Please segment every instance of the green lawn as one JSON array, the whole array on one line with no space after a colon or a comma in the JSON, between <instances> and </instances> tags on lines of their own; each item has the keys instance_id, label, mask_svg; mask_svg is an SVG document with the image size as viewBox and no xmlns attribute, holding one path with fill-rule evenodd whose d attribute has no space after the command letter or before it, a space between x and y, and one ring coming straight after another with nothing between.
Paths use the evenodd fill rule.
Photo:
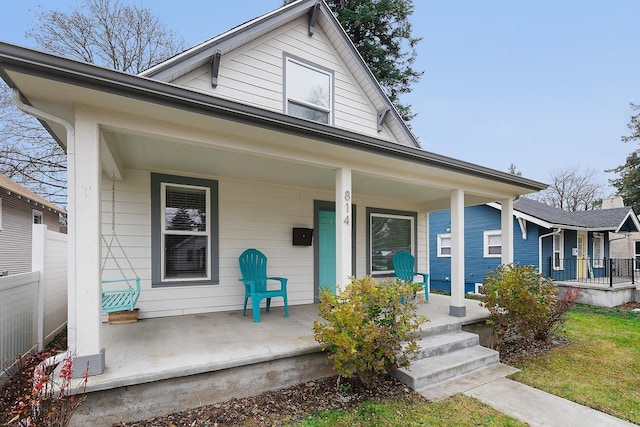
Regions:
<instances>
[{"instance_id":1,"label":"green lawn","mask_svg":"<svg viewBox=\"0 0 640 427\"><path fill-rule=\"evenodd\" d=\"M640 425L640 314L629 311L578 305L571 310L564 330L571 342L569 346L552 350L545 354L520 360L517 367L523 370L513 376L515 380ZM496 411L475 399L460 394L440 402L430 403L418 398L400 401L391 399L378 402L366 402L353 409L321 412L295 424L304 427L341 426L469 426L524 426L525 424Z\"/></svg>"},{"instance_id":2,"label":"green lawn","mask_svg":"<svg viewBox=\"0 0 640 427\"><path fill-rule=\"evenodd\" d=\"M325 411L293 425L307 427L330 427L375 426L395 427L414 426L458 426L462 427L471 426L501 427L506 426L526 426L526 425L495 410L473 398L458 395L437 403L429 403L419 397L412 400L397 400L389 399L378 402L365 402L350 410Z\"/></svg>"},{"instance_id":3,"label":"green lawn","mask_svg":"<svg viewBox=\"0 0 640 427\"><path fill-rule=\"evenodd\" d=\"M640 424L640 314L625 310L611 309L577 305L569 315L569 319L565 325L566 335L572 343L568 347L556 349L542 355L525 359L516 364L522 371L512 376L515 380L623 419Z\"/></svg>"}]
</instances>

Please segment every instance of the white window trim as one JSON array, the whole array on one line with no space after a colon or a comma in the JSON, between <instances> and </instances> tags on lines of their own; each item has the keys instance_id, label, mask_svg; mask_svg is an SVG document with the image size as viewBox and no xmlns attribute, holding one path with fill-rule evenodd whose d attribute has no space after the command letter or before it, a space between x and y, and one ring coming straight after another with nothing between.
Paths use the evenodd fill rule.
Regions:
<instances>
[{"instance_id":1,"label":"white window trim","mask_svg":"<svg viewBox=\"0 0 640 427\"><path fill-rule=\"evenodd\" d=\"M443 254L442 251L443 245L442 247L442 240L447 238L451 241L451 236L450 232L445 234L438 234L437 237L437 257L445 257L449 258L451 257L451 253L447 254ZM451 245L447 246L443 246L445 247L449 247L447 248L451 249Z\"/></svg>"},{"instance_id":2,"label":"white window trim","mask_svg":"<svg viewBox=\"0 0 640 427\"><path fill-rule=\"evenodd\" d=\"M600 234L593 234L593 250L592 254L593 260L593 268L604 268L604 236ZM599 247L600 257L596 259L596 245L600 246Z\"/></svg>"},{"instance_id":3,"label":"white window trim","mask_svg":"<svg viewBox=\"0 0 640 427\"><path fill-rule=\"evenodd\" d=\"M371 212L369 215L369 233L371 237L369 245L369 262L372 267L373 263L373 235L372 230L373 218L376 217L392 218L406 220L410 220L411 253L415 258L416 254L416 245L414 232L415 228L415 216L393 214L389 214L377 212ZM393 273L393 270L378 270L374 272L371 266L372 271L372 275L381 275Z\"/></svg>"},{"instance_id":4,"label":"white window trim","mask_svg":"<svg viewBox=\"0 0 640 427\"><path fill-rule=\"evenodd\" d=\"M195 280L211 280L211 265L210 258L212 241L211 230L211 213L209 208L211 204L211 188L204 186L197 186L173 183L161 182L160 185L161 190L160 194L161 222L161 247L160 251L161 265L161 282L192 282ZM178 235L201 236L207 236L207 255L206 260L207 264L205 277L169 278L165 277L165 235ZM206 231L194 231L172 230L167 230L165 213L166 205L166 187L172 187L205 190L206 198L205 207L206 205L206 215L205 219L206 227Z\"/></svg>"},{"instance_id":5,"label":"white window trim","mask_svg":"<svg viewBox=\"0 0 640 427\"><path fill-rule=\"evenodd\" d=\"M500 247L500 254L493 254L489 253L489 238L495 236L500 236L502 239L502 234L501 230L485 230L484 233L484 258L502 258L502 241Z\"/></svg>"},{"instance_id":6,"label":"white window trim","mask_svg":"<svg viewBox=\"0 0 640 427\"><path fill-rule=\"evenodd\" d=\"M40 222L37 224L44 224L44 218L43 213L44 212L33 209L32 212L32 224L36 224L35 220L36 216L40 218Z\"/></svg>"},{"instance_id":7,"label":"white window trim","mask_svg":"<svg viewBox=\"0 0 640 427\"><path fill-rule=\"evenodd\" d=\"M322 112L328 113L327 124L333 125L334 113L334 79L333 72L329 70L301 59L289 55L285 55L284 90L284 108L285 114L289 115L289 102ZM318 105L302 100L288 96L287 89L287 71L289 62L312 70L325 75L329 77L329 108Z\"/></svg>"},{"instance_id":8,"label":"white window trim","mask_svg":"<svg viewBox=\"0 0 640 427\"><path fill-rule=\"evenodd\" d=\"M2 221L3 217L3 208L2 203L3 199L1 197L0 199L0 231L4 230L3 229Z\"/></svg>"},{"instance_id":9,"label":"white window trim","mask_svg":"<svg viewBox=\"0 0 640 427\"><path fill-rule=\"evenodd\" d=\"M564 230L559 233L552 236L552 264L553 270L559 271L560 270L564 270ZM559 259L560 261L558 266L555 265L555 255L557 251L560 254ZM556 241L555 236L558 236L559 240L559 244L560 248L556 248Z\"/></svg>"}]
</instances>

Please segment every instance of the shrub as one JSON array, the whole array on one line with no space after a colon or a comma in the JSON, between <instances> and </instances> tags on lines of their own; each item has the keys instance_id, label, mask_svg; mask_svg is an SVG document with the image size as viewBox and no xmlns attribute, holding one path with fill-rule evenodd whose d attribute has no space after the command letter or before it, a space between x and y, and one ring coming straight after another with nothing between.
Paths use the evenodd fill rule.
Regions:
<instances>
[{"instance_id":1,"label":"shrub","mask_svg":"<svg viewBox=\"0 0 640 427\"><path fill-rule=\"evenodd\" d=\"M528 340L536 340L545 341L566 321L566 313L575 300L578 293L574 290L566 293L565 297L559 298L557 289L550 279L543 277L534 266L522 266L509 264L500 266L486 276L483 286L483 304L490 312L489 323L494 325L497 338L498 348L506 336L519 335Z\"/></svg>"},{"instance_id":2,"label":"shrub","mask_svg":"<svg viewBox=\"0 0 640 427\"><path fill-rule=\"evenodd\" d=\"M380 377L392 368L399 367L408 367L412 358L418 351L417 341L421 324L429 319L416 313L417 305L412 301L416 288L413 283L393 282L389 280L378 282L370 276L366 276L361 279L352 278L350 283L339 296L327 290L322 291L319 308L319 314L326 322L314 322L314 337L320 344L323 351L327 351L336 371L342 376L349 377L355 374L367 388L373 388Z\"/></svg>"},{"instance_id":3,"label":"shrub","mask_svg":"<svg viewBox=\"0 0 640 427\"><path fill-rule=\"evenodd\" d=\"M54 356L49 353L45 352L37 355L44 360L36 365L32 371L31 390L21 396L12 411L14 418L6 425L29 426L68 426L73 413L86 397L83 393L86 387L88 373L88 369L83 373L83 377L74 393L70 389L73 367L73 359L66 352ZM61 366L57 380L55 369L57 365Z\"/></svg>"}]
</instances>

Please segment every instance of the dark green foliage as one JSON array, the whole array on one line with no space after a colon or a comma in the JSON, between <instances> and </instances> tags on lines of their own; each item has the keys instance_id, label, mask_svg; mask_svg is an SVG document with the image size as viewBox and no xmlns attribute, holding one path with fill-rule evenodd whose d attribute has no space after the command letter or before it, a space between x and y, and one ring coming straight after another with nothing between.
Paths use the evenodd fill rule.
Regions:
<instances>
[{"instance_id":1,"label":"dark green foliage","mask_svg":"<svg viewBox=\"0 0 640 427\"><path fill-rule=\"evenodd\" d=\"M631 206L636 213L640 212L640 150L636 150L627 156L625 164L610 170L605 171L618 173L620 177L610 180L610 184L618 189L618 193L623 199L625 205ZM622 142L631 142L633 141L640 142L640 112L632 116L627 126L631 131L631 135L621 137ZM632 110L639 111L640 105L631 103Z\"/></svg>"},{"instance_id":2,"label":"dark green foliage","mask_svg":"<svg viewBox=\"0 0 640 427\"><path fill-rule=\"evenodd\" d=\"M614 172L619 174L619 177L610 180L610 184L618 189L618 195L622 196L625 206L631 206L636 213L640 212L640 150L636 150L627 156L625 164L607 172Z\"/></svg>"},{"instance_id":3,"label":"dark green foliage","mask_svg":"<svg viewBox=\"0 0 640 427\"><path fill-rule=\"evenodd\" d=\"M420 324L427 321L426 317L416 314L416 304L410 301L416 291L414 284L388 281L377 282L370 276L366 276L360 280L352 278L351 282L339 296L324 289L320 299L319 314L326 322L314 322L314 337L320 344L323 351L327 351L336 371L341 375L349 377L355 374L368 389L374 387L378 379L392 368L409 366L411 360L418 350L416 340L419 336Z\"/></svg>"},{"instance_id":4,"label":"dark green foliage","mask_svg":"<svg viewBox=\"0 0 640 427\"><path fill-rule=\"evenodd\" d=\"M401 94L410 92L413 84L418 82L423 73L412 68L416 58L415 48L421 38L412 37L412 26L408 19L414 11L413 0L325 0L332 10L368 66L404 120L408 122L415 116L410 105L400 103L399 99ZM290 3L294 0L285 0L284 4Z\"/></svg>"}]
</instances>

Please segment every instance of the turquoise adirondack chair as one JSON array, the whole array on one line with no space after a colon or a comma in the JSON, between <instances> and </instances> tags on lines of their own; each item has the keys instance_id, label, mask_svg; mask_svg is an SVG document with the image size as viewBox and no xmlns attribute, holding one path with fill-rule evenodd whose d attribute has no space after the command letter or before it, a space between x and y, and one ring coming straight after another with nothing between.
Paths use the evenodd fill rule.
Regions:
<instances>
[{"instance_id":1,"label":"turquoise adirondack chair","mask_svg":"<svg viewBox=\"0 0 640 427\"><path fill-rule=\"evenodd\" d=\"M263 253L256 249L247 249L239 256L239 263L242 276L239 280L243 282L245 287L245 292L244 305L242 315L245 316L248 299L251 297L254 322L260 322L260 304L263 299L266 299L266 312L270 311L271 298L276 297L282 297L284 300L284 307L285 317L288 317L287 291L286 288L288 279L280 277L267 277L267 258ZM280 282L280 289L270 290L266 287L269 280Z\"/></svg>"},{"instance_id":2,"label":"turquoise adirondack chair","mask_svg":"<svg viewBox=\"0 0 640 427\"><path fill-rule=\"evenodd\" d=\"M421 273L415 272L415 259L408 251L400 251L395 253L392 259L396 277L401 280L407 282L412 282L423 286L425 290L425 301L429 300L429 273ZM417 275L423 276L422 282L416 282L413 277Z\"/></svg>"}]
</instances>

